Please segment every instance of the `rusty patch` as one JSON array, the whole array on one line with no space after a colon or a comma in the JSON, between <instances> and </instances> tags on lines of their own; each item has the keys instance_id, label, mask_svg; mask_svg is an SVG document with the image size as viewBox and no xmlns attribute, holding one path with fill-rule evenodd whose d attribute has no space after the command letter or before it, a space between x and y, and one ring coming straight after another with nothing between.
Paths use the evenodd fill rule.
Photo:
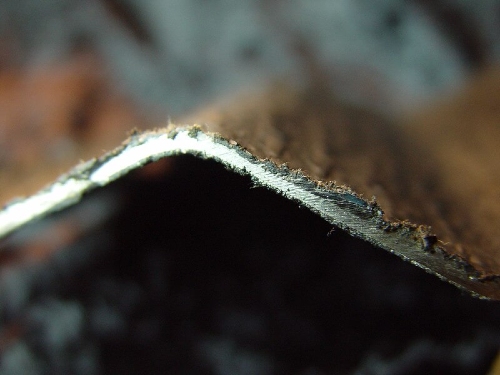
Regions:
<instances>
[{"instance_id":1,"label":"rusty patch","mask_svg":"<svg viewBox=\"0 0 500 375\"><path fill-rule=\"evenodd\" d=\"M453 105L440 116L409 120L406 126L396 125L371 114L336 102L326 92L312 89L302 93L279 86L265 94L239 98L227 106L212 106L189 117L183 122L202 124L194 126L174 126L144 133L135 133L118 149L93 162L82 165L58 182L58 189L68 181L73 184L67 200L59 200L38 215L73 204L84 192L106 184L133 169L166 156L189 153L204 158L212 158L240 173L250 175L256 184L267 187L309 208L334 225L389 251L438 276L481 297L500 299L500 244L495 232L500 223L500 208L497 204L498 192L500 131L493 123L485 125L481 134L468 124L456 125ZM21 201L0 212L0 219L8 223L8 211ZM142 157L129 159L141 147ZM124 165L111 165L120 158L125 160ZM39 194L50 194L50 187Z\"/></svg>"}]
</instances>

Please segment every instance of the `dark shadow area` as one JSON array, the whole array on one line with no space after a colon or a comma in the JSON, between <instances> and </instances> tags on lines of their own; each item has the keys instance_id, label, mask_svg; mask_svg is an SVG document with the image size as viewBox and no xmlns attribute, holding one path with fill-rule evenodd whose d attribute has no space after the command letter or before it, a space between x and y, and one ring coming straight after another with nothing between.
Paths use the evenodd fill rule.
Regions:
<instances>
[{"instance_id":1,"label":"dark shadow area","mask_svg":"<svg viewBox=\"0 0 500 375\"><path fill-rule=\"evenodd\" d=\"M85 262L76 271L60 276L56 287L49 283L32 296L32 304L44 311L59 311L40 318L29 309L24 315L26 324L25 340L42 373L77 373L84 367L87 373L154 374L424 374L485 374L499 348L500 307L499 303L477 300L390 254L335 230L321 218L266 189L254 188L251 180L228 171L216 163L188 157L176 158L172 173L147 179L132 174L111 186L126 196L122 211L104 229L106 241L91 242L92 251L101 255ZM62 319L59 309L78 308L80 328L66 346L47 338L49 320ZM66 363L56 353L65 351Z\"/></svg>"}]
</instances>

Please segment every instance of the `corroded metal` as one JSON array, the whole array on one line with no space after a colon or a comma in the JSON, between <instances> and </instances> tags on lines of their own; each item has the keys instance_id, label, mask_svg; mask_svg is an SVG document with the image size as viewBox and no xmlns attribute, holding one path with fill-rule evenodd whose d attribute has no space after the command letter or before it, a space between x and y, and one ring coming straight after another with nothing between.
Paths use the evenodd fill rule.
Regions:
<instances>
[{"instance_id":1,"label":"corroded metal","mask_svg":"<svg viewBox=\"0 0 500 375\"><path fill-rule=\"evenodd\" d=\"M439 151L446 148L447 137L436 130L408 126L404 128L394 126L370 114L349 108L332 101L327 94L316 92L296 93L280 88L267 94L239 99L237 105L212 107L202 111L185 121L202 125L170 125L166 128L132 135L122 146L98 159L82 164L44 190L29 198L10 203L0 213L0 236L4 236L30 221L77 202L85 192L107 184L134 169L163 157L185 154L216 160L238 173L251 176L255 183L268 188L307 207L332 224L396 255L479 297L500 299L500 266L494 229L500 224L499 214L494 204L489 205L484 200L490 196L478 198L475 194L485 181L476 181L475 165L463 166L463 175L455 176L461 170L456 158L448 162L449 154ZM457 178L468 183L466 189L455 186ZM488 225L476 220L484 215L489 219ZM445 172L450 164L454 173ZM426 143L426 138L432 138L434 142ZM495 194L494 186L490 186L491 194ZM496 165L487 170L494 173ZM456 137L450 137L450 142L456 142Z\"/></svg>"}]
</instances>

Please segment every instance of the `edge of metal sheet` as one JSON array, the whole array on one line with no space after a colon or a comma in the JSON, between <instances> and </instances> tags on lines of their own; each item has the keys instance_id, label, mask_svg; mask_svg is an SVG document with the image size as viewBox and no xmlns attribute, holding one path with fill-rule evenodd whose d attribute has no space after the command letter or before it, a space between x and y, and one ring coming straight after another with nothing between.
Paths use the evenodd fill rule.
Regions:
<instances>
[{"instance_id":1,"label":"edge of metal sheet","mask_svg":"<svg viewBox=\"0 0 500 375\"><path fill-rule=\"evenodd\" d=\"M270 189L308 208L333 225L342 229L354 236L365 240L398 256L479 298L500 299L500 276L481 278L480 272L459 256L449 254L440 244L437 237L425 226L416 225L405 221L399 222L385 220L383 211L377 203L366 200L348 188L334 183L313 180L299 170L294 170L266 159L258 159L234 141L227 139L216 133L210 133L195 125L174 126L170 125L166 128L133 134L123 145L99 158L81 164L35 195L8 203L0 212L0 238L5 236L28 223L78 202L85 193L114 181L127 173L148 163L166 157L185 154L189 154L205 159L212 159L240 174L250 176L256 184Z\"/></svg>"}]
</instances>

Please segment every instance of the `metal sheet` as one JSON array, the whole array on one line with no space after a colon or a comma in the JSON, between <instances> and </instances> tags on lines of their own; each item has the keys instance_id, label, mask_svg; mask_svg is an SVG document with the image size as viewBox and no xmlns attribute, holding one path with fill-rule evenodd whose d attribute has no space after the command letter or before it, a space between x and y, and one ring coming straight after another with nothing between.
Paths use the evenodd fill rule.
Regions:
<instances>
[{"instance_id":1,"label":"metal sheet","mask_svg":"<svg viewBox=\"0 0 500 375\"><path fill-rule=\"evenodd\" d=\"M370 114L349 108L331 100L327 94L316 91L298 93L281 87L266 94L239 98L236 105L211 107L191 117L186 121L203 125L170 125L166 128L132 135L122 146L98 159L80 165L52 185L31 197L8 204L0 213L0 236L4 236L30 221L77 202L85 192L100 187L149 162L173 155L190 154L203 158L216 160L235 172L251 176L255 183L268 188L312 210L333 225L388 251L479 297L500 299L500 268L495 230L500 222L500 214L494 203L488 204L496 193L494 180L478 180L475 174L481 167L483 149L477 148L476 157L466 159L471 163L465 166L453 152L459 151L462 140L467 141L467 133L451 137L437 129L425 129L416 126L396 127ZM484 177L497 171L494 163L484 169ZM487 195L481 189L487 181ZM491 145L499 138L490 137Z\"/></svg>"}]
</instances>

